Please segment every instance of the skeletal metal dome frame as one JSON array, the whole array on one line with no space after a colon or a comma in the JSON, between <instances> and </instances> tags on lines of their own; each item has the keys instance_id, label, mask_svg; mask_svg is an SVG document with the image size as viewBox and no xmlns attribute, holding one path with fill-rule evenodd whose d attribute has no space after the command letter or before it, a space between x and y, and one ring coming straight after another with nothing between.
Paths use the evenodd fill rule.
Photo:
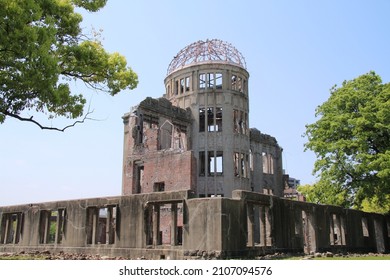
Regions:
<instances>
[{"instance_id":1,"label":"skeletal metal dome frame","mask_svg":"<svg viewBox=\"0 0 390 280\"><path fill-rule=\"evenodd\" d=\"M177 70L185 67L191 65L199 63L216 61L219 62L233 64L240 66L246 69L246 63L244 58L242 54L233 46L229 43L216 39L211 39L213 40L199 41L195 42L187 46L180 51L173 59L170 63L167 70L167 75L168 75Z\"/></svg>"}]
</instances>

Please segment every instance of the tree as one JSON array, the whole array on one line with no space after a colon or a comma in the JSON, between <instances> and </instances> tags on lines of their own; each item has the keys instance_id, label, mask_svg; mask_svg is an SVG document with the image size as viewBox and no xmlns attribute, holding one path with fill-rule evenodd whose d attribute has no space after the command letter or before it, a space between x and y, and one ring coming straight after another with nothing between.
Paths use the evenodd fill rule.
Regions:
<instances>
[{"instance_id":1,"label":"tree","mask_svg":"<svg viewBox=\"0 0 390 280\"><path fill-rule=\"evenodd\" d=\"M0 0L0 123L4 122L7 117L11 117L24 121L32 122L44 129L51 129L63 131L69 127L79 122L83 122L91 112L83 113L86 101L82 94L77 95L72 93L69 86L69 81L81 81L91 88L108 93L113 96L125 88L133 89L137 86L138 77L127 64L126 59L120 54L106 52L100 41L95 38L89 38L83 33L81 28L82 16L74 11L75 7L80 7L94 13L106 5L106 0ZM31 116L26 116L26 112L32 111L46 114L48 118L63 117L76 120L84 115L83 119L63 128L48 127L41 124Z\"/></svg>"},{"instance_id":2,"label":"tree","mask_svg":"<svg viewBox=\"0 0 390 280\"><path fill-rule=\"evenodd\" d=\"M319 181L313 186L318 191L327 189L329 195L341 195L345 200L344 205L349 205L361 209L363 200L377 199L378 205L386 205L390 192L390 84L383 84L381 78L373 71L349 81L344 81L341 87L334 86L331 90L329 99L316 109L316 115L319 119L314 123L306 126L305 135L309 138L304 148L314 151L317 157L313 172L318 175Z\"/></svg>"},{"instance_id":3,"label":"tree","mask_svg":"<svg viewBox=\"0 0 390 280\"><path fill-rule=\"evenodd\" d=\"M342 189L338 188L330 187L330 184L323 180L312 185L308 184L298 186L297 190L304 196L307 202L319 204L338 205L348 209L351 205L346 191Z\"/></svg>"}]
</instances>

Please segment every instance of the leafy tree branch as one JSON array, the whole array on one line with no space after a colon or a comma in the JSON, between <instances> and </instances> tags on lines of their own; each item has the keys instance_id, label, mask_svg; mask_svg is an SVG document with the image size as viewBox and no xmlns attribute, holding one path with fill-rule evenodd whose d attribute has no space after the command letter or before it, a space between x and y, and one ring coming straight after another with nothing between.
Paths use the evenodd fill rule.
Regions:
<instances>
[{"instance_id":1,"label":"leafy tree branch","mask_svg":"<svg viewBox=\"0 0 390 280\"><path fill-rule=\"evenodd\" d=\"M137 74L128 66L125 58L118 53L108 53L96 38L90 39L83 33L81 28L82 16L74 11L75 7L82 7L94 13L105 6L107 0L0 0L0 124L9 117L24 121L31 122L43 129L57 130L62 131L77 124L89 119L90 111L84 114L85 98L83 94L75 94L71 92L68 81L80 81L89 87L109 94L113 96L125 89L134 89L138 83ZM34 111L46 114L49 118L62 117L73 119L84 117L65 128L54 128L40 124L33 118L23 116L26 111Z\"/></svg>"}]
</instances>

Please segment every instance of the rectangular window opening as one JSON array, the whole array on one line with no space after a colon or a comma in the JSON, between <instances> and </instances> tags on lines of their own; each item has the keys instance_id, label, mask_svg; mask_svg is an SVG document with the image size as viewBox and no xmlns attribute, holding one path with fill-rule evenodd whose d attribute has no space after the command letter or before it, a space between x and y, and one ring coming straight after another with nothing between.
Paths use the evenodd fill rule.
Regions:
<instances>
[{"instance_id":1,"label":"rectangular window opening","mask_svg":"<svg viewBox=\"0 0 390 280\"><path fill-rule=\"evenodd\" d=\"M175 81L174 94L177 95L178 95L179 89L179 81Z\"/></svg>"},{"instance_id":2,"label":"rectangular window opening","mask_svg":"<svg viewBox=\"0 0 390 280\"><path fill-rule=\"evenodd\" d=\"M134 193L142 193L143 189L144 179L144 166L141 164L135 164L134 167L135 171L134 169L135 177L134 175L135 185Z\"/></svg>"},{"instance_id":3,"label":"rectangular window opening","mask_svg":"<svg viewBox=\"0 0 390 280\"><path fill-rule=\"evenodd\" d=\"M205 108L199 108L199 132L204 132L205 130Z\"/></svg>"},{"instance_id":4,"label":"rectangular window opening","mask_svg":"<svg viewBox=\"0 0 390 280\"><path fill-rule=\"evenodd\" d=\"M263 173L268 174L274 174L273 161L273 157L272 155L265 152L262 152L263 171Z\"/></svg>"},{"instance_id":5,"label":"rectangular window opening","mask_svg":"<svg viewBox=\"0 0 390 280\"><path fill-rule=\"evenodd\" d=\"M117 217L117 210L118 210L116 205L109 205L105 207L88 207L87 210L86 228L87 240L87 244L114 244L115 242L116 229Z\"/></svg>"},{"instance_id":6,"label":"rectangular window opening","mask_svg":"<svg viewBox=\"0 0 390 280\"><path fill-rule=\"evenodd\" d=\"M362 217L362 228L363 236L365 237L369 237L368 222L367 218L366 217Z\"/></svg>"},{"instance_id":7,"label":"rectangular window opening","mask_svg":"<svg viewBox=\"0 0 390 280\"><path fill-rule=\"evenodd\" d=\"M239 130L240 124L240 120L239 116L240 118L239 111L235 109L233 111L233 123L234 131L235 133L239 133L240 132Z\"/></svg>"},{"instance_id":8,"label":"rectangular window opening","mask_svg":"<svg viewBox=\"0 0 390 280\"><path fill-rule=\"evenodd\" d=\"M159 150L169 149L173 147L172 146L174 127L173 124L168 121L165 121L161 126L158 132L158 146Z\"/></svg>"},{"instance_id":9,"label":"rectangular window opening","mask_svg":"<svg viewBox=\"0 0 390 280\"><path fill-rule=\"evenodd\" d=\"M40 243L45 244L61 244L64 237L65 227L65 209L59 209L57 210L42 210L40 214L39 237Z\"/></svg>"},{"instance_id":10,"label":"rectangular window opening","mask_svg":"<svg viewBox=\"0 0 390 280\"><path fill-rule=\"evenodd\" d=\"M216 107L215 110L216 108L215 117L215 131L221 132L222 130L222 107Z\"/></svg>"},{"instance_id":11,"label":"rectangular window opening","mask_svg":"<svg viewBox=\"0 0 390 280\"><path fill-rule=\"evenodd\" d=\"M186 92L190 91L190 77L186 77L185 80L185 90Z\"/></svg>"},{"instance_id":12,"label":"rectangular window opening","mask_svg":"<svg viewBox=\"0 0 390 280\"><path fill-rule=\"evenodd\" d=\"M254 162L252 150L250 150L249 159L249 164L251 173L252 172L254 171Z\"/></svg>"},{"instance_id":13,"label":"rectangular window opening","mask_svg":"<svg viewBox=\"0 0 390 280\"><path fill-rule=\"evenodd\" d=\"M156 192L164 192L165 190L165 182L158 182L154 183L153 187L153 191Z\"/></svg>"},{"instance_id":14,"label":"rectangular window opening","mask_svg":"<svg viewBox=\"0 0 390 280\"><path fill-rule=\"evenodd\" d=\"M183 94L184 93L185 81L183 77L181 80L180 78L180 94Z\"/></svg>"},{"instance_id":15,"label":"rectangular window opening","mask_svg":"<svg viewBox=\"0 0 390 280\"><path fill-rule=\"evenodd\" d=\"M211 176L218 175L222 175L223 173L223 152L221 151L217 151L215 154L214 151L209 151L208 154L209 172L207 173Z\"/></svg>"},{"instance_id":16,"label":"rectangular window opening","mask_svg":"<svg viewBox=\"0 0 390 280\"><path fill-rule=\"evenodd\" d=\"M215 81L216 89L222 89L223 80L222 79L222 73L216 73L215 76Z\"/></svg>"},{"instance_id":17,"label":"rectangular window opening","mask_svg":"<svg viewBox=\"0 0 390 280\"><path fill-rule=\"evenodd\" d=\"M232 75L231 78L231 89L233 90L237 90L237 77L236 75Z\"/></svg>"},{"instance_id":18,"label":"rectangular window opening","mask_svg":"<svg viewBox=\"0 0 390 280\"><path fill-rule=\"evenodd\" d=\"M240 169L239 160L240 154L236 152L235 152L233 156L234 158L234 176L236 177L240 177Z\"/></svg>"},{"instance_id":19,"label":"rectangular window opening","mask_svg":"<svg viewBox=\"0 0 390 280\"><path fill-rule=\"evenodd\" d=\"M166 94L169 98L170 94L170 85L167 85L166 90Z\"/></svg>"},{"instance_id":20,"label":"rectangular window opening","mask_svg":"<svg viewBox=\"0 0 390 280\"><path fill-rule=\"evenodd\" d=\"M208 131L210 132L215 131L214 118L214 108L212 107L208 107L207 110L207 123Z\"/></svg>"},{"instance_id":21,"label":"rectangular window opening","mask_svg":"<svg viewBox=\"0 0 390 280\"><path fill-rule=\"evenodd\" d=\"M18 212L19 213L3 213L2 215L0 231L0 244L18 244L20 241L22 235L23 227L23 214Z\"/></svg>"},{"instance_id":22,"label":"rectangular window opening","mask_svg":"<svg viewBox=\"0 0 390 280\"><path fill-rule=\"evenodd\" d=\"M201 73L200 75L199 73L199 89L205 89L206 87L206 75L205 73Z\"/></svg>"},{"instance_id":23,"label":"rectangular window opening","mask_svg":"<svg viewBox=\"0 0 390 280\"><path fill-rule=\"evenodd\" d=\"M243 85L242 78L240 77L238 77L237 82L237 91L242 92L243 92Z\"/></svg>"},{"instance_id":24,"label":"rectangular window opening","mask_svg":"<svg viewBox=\"0 0 390 280\"><path fill-rule=\"evenodd\" d=\"M206 171L205 162L205 153L206 152L202 151L200 152L199 153L199 176L205 176L205 169Z\"/></svg>"}]
</instances>

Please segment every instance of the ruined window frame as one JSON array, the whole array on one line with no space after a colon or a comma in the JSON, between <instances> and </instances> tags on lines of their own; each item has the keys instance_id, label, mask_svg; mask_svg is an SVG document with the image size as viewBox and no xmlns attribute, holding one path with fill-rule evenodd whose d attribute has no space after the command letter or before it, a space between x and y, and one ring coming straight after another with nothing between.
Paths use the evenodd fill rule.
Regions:
<instances>
[{"instance_id":1,"label":"ruined window frame","mask_svg":"<svg viewBox=\"0 0 390 280\"><path fill-rule=\"evenodd\" d=\"M214 73L210 72L206 73L206 87L210 89L210 88L214 88L215 86L215 78Z\"/></svg>"},{"instance_id":2,"label":"ruined window frame","mask_svg":"<svg viewBox=\"0 0 390 280\"><path fill-rule=\"evenodd\" d=\"M116 237L118 229L119 219L119 204L108 204L106 205L92 206L88 206L86 210L86 227L85 225L86 243L88 245L112 245L116 243ZM101 215L105 212L105 215Z\"/></svg>"},{"instance_id":3,"label":"ruined window frame","mask_svg":"<svg viewBox=\"0 0 390 280\"><path fill-rule=\"evenodd\" d=\"M221 132L222 130L222 126L223 122L222 117L223 119L223 108L221 107L208 107L207 110L207 131L210 132Z\"/></svg>"},{"instance_id":4,"label":"ruined window frame","mask_svg":"<svg viewBox=\"0 0 390 280\"><path fill-rule=\"evenodd\" d=\"M66 208L57 208L59 209L44 210L40 210L39 231L39 244L61 244L65 235L66 219Z\"/></svg>"},{"instance_id":5,"label":"ruined window frame","mask_svg":"<svg viewBox=\"0 0 390 280\"><path fill-rule=\"evenodd\" d=\"M215 88L218 89L222 89L223 87L223 74L220 72L216 72L214 78L215 76Z\"/></svg>"},{"instance_id":6,"label":"ruined window frame","mask_svg":"<svg viewBox=\"0 0 390 280\"><path fill-rule=\"evenodd\" d=\"M206 124L205 126L206 118L206 109L202 107L203 108L199 108L199 132L205 132L205 130Z\"/></svg>"},{"instance_id":7,"label":"ruined window frame","mask_svg":"<svg viewBox=\"0 0 390 280\"><path fill-rule=\"evenodd\" d=\"M182 94L184 93L185 89L185 80L186 79L182 78L180 80L180 89L179 93Z\"/></svg>"},{"instance_id":8,"label":"ruined window frame","mask_svg":"<svg viewBox=\"0 0 390 280\"><path fill-rule=\"evenodd\" d=\"M175 127L169 120L165 120L165 122L159 127L158 140L158 150L164 150L172 148L173 142L173 136L175 128Z\"/></svg>"},{"instance_id":9,"label":"ruined window frame","mask_svg":"<svg viewBox=\"0 0 390 280\"><path fill-rule=\"evenodd\" d=\"M245 153L236 152L235 151L233 155L234 169L234 176L237 177L246 178L250 178L249 159L249 155Z\"/></svg>"},{"instance_id":10,"label":"ruined window frame","mask_svg":"<svg viewBox=\"0 0 390 280\"><path fill-rule=\"evenodd\" d=\"M236 74L232 74L231 77L231 90L235 91L237 87L237 76Z\"/></svg>"},{"instance_id":11,"label":"ruined window frame","mask_svg":"<svg viewBox=\"0 0 390 280\"><path fill-rule=\"evenodd\" d=\"M183 227L185 223L184 218L184 206L183 202L169 202L167 203L155 203L147 204L144 211L144 220L145 244L148 246L183 246ZM170 223L164 223L164 216L165 218L170 215Z\"/></svg>"},{"instance_id":12,"label":"ruined window frame","mask_svg":"<svg viewBox=\"0 0 390 280\"><path fill-rule=\"evenodd\" d=\"M169 83L166 87L166 94L169 98L171 94L170 89L170 87Z\"/></svg>"},{"instance_id":13,"label":"ruined window frame","mask_svg":"<svg viewBox=\"0 0 390 280\"><path fill-rule=\"evenodd\" d=\"M200 90L205 89L206 89L206 85L207 81L206 77L206 73L200 73L198 77L199 77L199 88Z\"/></svg>"},{"instance_id":14,"label":"ruined window frame","mask_svg":"<svg viewBox=\"0 0 390 280\"><path fill-rule=\"evenodd\" d=\"M133 178L134 182L134 193L137 194L142 193L143 185L144 169L144 163L142 162L135 162L134 164L134 168L133 170L134 174Z\"/></svg>"},{"instance_id":15,"label":"ruined window frame","mask_svg":"<svg viewBox=\"0 0 390 280\"><path fill-rule=\"evenodd\" d=\"M22 238L23 234L24 220L24 213L20 212L11 212L7 213L2 213L0 227L0 244L18 244Z\"/></svg>"},{"instance_id":16,"label":"ruined window frame","mask_svg":"<svg viewBox=\"0 0 390 280\"><path fill-rule=\"evenodd\" d=\"M240 153L236 152L234 152L233 155L234 171L234 176L236 177L240 177L240 168L239 163Z\"/></svg>"},{"instance_id":17,"label":"ruined window frame","mask_svg":"<svg viewBox=\"0 0 390 280\"><path fill-rule=\"evenodd\" d=\"M265 151L263 151L262 154L262 161L263 173L266 174L274 174L274 158L272 154Z\"/></svg>"},{"instance_id":18,"label":"ruined window frame","mask_svg":"<svg viewBox=\"0 0 390 280\"><path fill-rule=\"evenodd\" d=\"M188 77L185 77L185 92L189 92L190 90L190 76L186 76Z\"/></svg>"},{"instance_id":19,"label":"ruined window frame","mask_svg":"<svg viewBox=\"0 0 390 280\"><path fill-rule=\"evenodd\" d=\"M243 110L233 109L233 131L238 134L248 135L249 130L248 128L248 124L247 119L248 121L248 116L247 112L241 111Z\"/></svg>"},{"instance_id":20,"label":"ruined window frame","mask_svg":"<svg viewBox=\"0 0 390 280\"><path fill-rule=\"evenodd\" d=\"M240 76L238 76L237 83L237 91L243 93L243 78Z\"/></svg>"},{"instance_id":21,"label":"ruined window frame","mask_svg":"<svg viewBox=\"0 0 390 280\"><path fill-rule=\"evenodd\" d=\"M216 132L220 132L224 129L222 129L223 125L223 108L221 107L215 107L215 130Z\"/></svg>"},{"instance_id":22,"label":"ruined window frame","mask_svg":"<svg viewBox=\"0 0 390 280\"><path fill-rule=\"evenodd\" d=\"M234 91L238 92L243 93L245 94L247 91L247 80L243 77L240 75L235 73L231 75L230 83L231 81L231 90Z\"/></svg>"},{"instance_id":23,"label":"ruined window frame","mask_svg":"<svg viewBox=\"0 0 390 280\"><path fill-rule=\"evenodd\" d=\"M199 176L205 176L206 170L206 156L205 151L200 151L199 154Z\"/></svg>"},{"instance_id":24,"label":"ruined window frame","mask_svg":"<svg viewBox=\"0 0 390 280\"><path fill-rule=\"evenodd\" d=\"M210 151L209 150L207 159L208 165L208 176L219 176L223 175L223 151L215 151Z\"/></svg>"},{"instance_id":25,"label":"ruined window frame","mask_svg":"<svg viewBox=\"0 0 390 280\"><path fill-rule=\"evenodd\" d=\"M371 236L369 234L369 230L368 221L367 217L362 217L361 219L362 229L362 233L363 237L367 237Z\"/></svg>"},{"instance_id":26,"label":"ruined window frame","mask_svg":"<svg viewBox=\"0 0 390 280\"><path fill-rule=\"evenodd\" d=\"M179 82L177 79L174 83L174 95L178 95L179 93Z\"/></svg>"},{"instance_id":27,"label":"ruined window frame","mask_svg":"<svg viewBox=\"0 0 390 280\"><path fill-rule=\"evenodd\" d=\"M165 190L165 182L163 181L159 182L154 182L153 185L153 192L164 192Z\"/></svg>"},{"instance_id":28,"label":"ruined window frame","mask_svg":"<svg viewBox=\"0 0 390 280\"><path fill-rule=\"evenodd\" d=\"M136 124L133 129L133 133L134 143L135 146L142 146L144 142L144 124L143 115L142 113L138 115L135 115L136 120Z\"/></svg>"},{"instance_id":29,"label":"ruined window frame","mask_svg":"<svg viewBox=\"0 0 390 280\"><path fill-rule=\"evenodd\" d=\"M214 120L215 118L214 107L208 107L207 110L207 131L210 132L214 132L215 130Z\"/></svg>"}]
</instances>

